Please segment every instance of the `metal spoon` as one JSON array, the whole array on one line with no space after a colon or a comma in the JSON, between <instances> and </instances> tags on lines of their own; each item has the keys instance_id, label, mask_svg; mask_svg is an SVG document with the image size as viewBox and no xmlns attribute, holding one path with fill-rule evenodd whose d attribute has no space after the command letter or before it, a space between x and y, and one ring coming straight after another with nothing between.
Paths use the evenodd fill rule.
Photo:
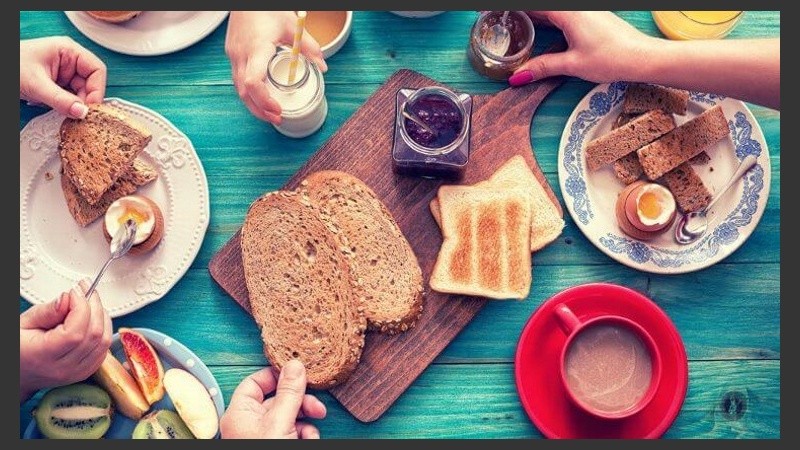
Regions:
<instances>
[{"instance_id":1,"label":"metal spoon","mask_svg":"<svg viewBox=\"0 0 800 450\"><path fill-rule=\"evenodd\" d=\"M427 132L435 136L437 135L437 132L419 118L416 114L412 113L406 109L403 109L401 113L406 118L410 120L422 128Z\"/></svg>"},{"instance_id":2,"label":"metal spoon","mask_svg":"<svg viewBox=\"0 0 800 450\"><path fill-rule=\"evenodd\" d=\"M698 239L707 231L708 225L707 213L712 207L747 171L755 165L757 161L757 157L753 155L749 155L741 161L739 166L728 182L716 195L708 205L703 210L682 215L675 230L675 239L677 243L684 245L690 244Z\"/></svg>"},{"instance_id":3,"label":"metal spoon","mask_svg":"<svg viewBox=\"0 0 800 450\"><path fill-rule=\"evenodd\" d=\"M504 11L500 23L494 24L489 30L489 37L484 42L484 46L493 54L499 56L505 56L505 54L508 50L511 40L510 33L506 25L506 20L510 11Z\"/></svg>"},{"instance_id":4,"label":"metal spoon","mask_svg":"<svg viewBox=\"0 0 800 450\"><path fill-rule=\"evenodd\" d=\"M91 296L98 284L104 273L111 263L113 261L123 256L129 251L133 244L137 228L137 224L135 220L128 218L123 227L119 227L112 239L110 245L110 250L111 254L109 258L103 266L93 282L87 291L85 295L87 299Z\"/></svg>"}]
</instances>

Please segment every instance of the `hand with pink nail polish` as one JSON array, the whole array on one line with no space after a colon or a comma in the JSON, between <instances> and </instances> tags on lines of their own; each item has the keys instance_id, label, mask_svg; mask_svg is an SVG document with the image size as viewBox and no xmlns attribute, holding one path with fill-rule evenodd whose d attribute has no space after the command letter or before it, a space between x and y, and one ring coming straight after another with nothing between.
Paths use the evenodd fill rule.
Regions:
<instances>
[{"instance_id":1,"label":"hand with pink nail polish","mask_svg":"<svg viewBox=\"0 0 800 450\"><path fill-rule=\"evenodd\" d=\"M87 301L84 295L90 284L90 280L82 280L77 287L63 293L56 299L49 303L34 305L20 315L20 403L24 402L39 389L61 386L85 380L98 369L110 347L113 332L111 318L103 307L98 293L94 292Z\"/></svg>"},{"instance_id":2,"label":"hand with pink nail polish","mask_svg":"<svg viewBox=\"0 0 800 450\"><path fill-rule=\"evenodd\" d=\"M87 104L95 104L102 103L105 95L107 71L104 63L95 55L70 38L62 36L20 40L20 98L33 104L40 103L51 107L61 113L73 118L84 118L88 111Z\"/></svg>"},{"instance_id":3,"label":"hand with pink nail polish","mask_svg":"<svg viewBox=\"0 0 800 450\"><path fill-rule=\"evenodd\" d=\"M229 17L225 45L225 51L231 63L233 82L238 95L252 114L262 120L278 125L281 121L281 106L270 95L265 81L270 58L275 54L277 45L292 46L296 23L296 14L292 11L232 11ZM323 73L328 70L319 43L306 31L301 40L301 53L316 64Z\"/></svg>"},{"instance_id":4,"label":"hand with pink nail polish","mask_svg":"<svg viewBox=\"0 0 800 450\"><path fill-rule=\"evenodd\" d=\"M314 396L305 393L307 382L306 371L302 363L297 359L286 362L277 378L272 368L268 367L252 374L242 381L232 395L229 407L220 420L220 431L223 439L299 439L320 439L319 429L307 422L299 420L303 418L314 419L323 419L326 415L326 409L323 403Z\"/></svg>"},{"instance_id":5,"label":"hand with pink nail polish","mask_svg":"<svg viewBox=\"0 0 800 450\"><path fill-rule=\"evenodd\" d=\"M613 13L606 11L527 11L536 25L553 25L563 32L569 47L566 51L535 56L518 69L508 80L512 86L518 86L552 76L567 75L598 83L621 81L652 83L693 91L714 93L778 109L780 108L780 39L746 39L673 41L644 34Z\"/></svg>"},{"instance_id":6,"label":"hand with pink nail polish","mask_svg":"<svg viewBox=\"0 0 800 450\"><path fill-rule=\"evenodd\" d=\"M654 39L644 34L610 11L529 11L528 14L537 25L549 24L558 28L563 32L569 47L563 52L544 54L532 58L515 72L509 79L511 85L520 85L557 75L568 75L599 83L617 81L625 71L624 65L641 63L641 59L637 56L647 48L648 41Z\"/></svg>"}]
</instances>

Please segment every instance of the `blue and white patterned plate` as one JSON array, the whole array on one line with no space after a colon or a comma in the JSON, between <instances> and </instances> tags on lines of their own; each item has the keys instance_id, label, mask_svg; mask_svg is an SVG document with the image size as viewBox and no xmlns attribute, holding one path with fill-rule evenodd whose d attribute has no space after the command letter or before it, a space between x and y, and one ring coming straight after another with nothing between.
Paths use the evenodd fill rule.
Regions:
<instances>
[{"instance_id":1,"label":"blue and white patterned plate","mask_svg":"<svg viewBox=\"0 0 800 450\"><path fill-rule=\"evenodd\" d=\"M195 376L206 388L216 408L218 417L221 417L225 409L224 399L218 382L205 364L189 349L179 342L168 336L155 330L144 328L132 328L144 336L156 351L162 363L165 372L169 369L175 367L183 369ZM112 418L111 426L104 436L105 439L130 439L137 422L116 412ZM127 366L126 359L118 333L114 333L110 352ZM36 421L32 419L23 436L24 439L40 439L44 437L36 426ZM161 409L175 410L170 397L166 395L152 406L150 411Z\"/></svg>"},{"instance_id":2,"label":"blue and white patterned plate","mask_svg":"<svg viewBox=\"0 0 800 450\"><path fill-rule=\"evenodd\" d=\"M712 159L706 164L693 166L713 195L726 183L741 159L750 154L758 156L758 163L717 203L709 214L709 230L701 239L687 247L676 243L673 237L675 224L668 232L649 242L635 240L622 233L615 218L615 204L617 196L625 186L615 175L611 165L590 173L586 167L584 151L587 142L609 131L620 110L626 83L616 82L597 86L582 99L569 118L563 132L558 155L559 182L565 203L573 219L589 240L608 256L628 266L647 272L673 274L695 271L715 264L733 252L748 238L759 222L767 203L770 184L770 163L768 150L761 128L744 102L711 94L691 93L688 112L685 116L674 116L679 125L717 104L721 106L729 124L730 137L706 151Z\"/></svg>"}]
</instances>

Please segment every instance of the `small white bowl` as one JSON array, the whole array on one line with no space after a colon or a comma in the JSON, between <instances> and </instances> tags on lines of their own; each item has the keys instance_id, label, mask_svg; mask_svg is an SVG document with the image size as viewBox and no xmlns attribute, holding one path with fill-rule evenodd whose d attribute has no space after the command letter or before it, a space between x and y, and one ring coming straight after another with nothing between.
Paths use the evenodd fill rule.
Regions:
<instances>
[{"instance_id":1,"label":"small white bowl","mask_svg":"<svg viewBox=\"0 0 800 450\"><path fill-rule=\"evenodd\" d=\"M321 48L324 58L328 58L334 54L342 47L349 37L351 31L353 11L346 11L346 19L342 29L335 39Z\"/></svg>"},{"instance_id":2,"label":"small white bowl","mask_svg":"<svg viewBox=\"0 0 800 450\"><path fill-rule=\"evenodd\" d=\"M446 11L389 11L394 14L402 17L413 18L426 18L430 17L435 16Z\"/></svg>"}]
</instances>

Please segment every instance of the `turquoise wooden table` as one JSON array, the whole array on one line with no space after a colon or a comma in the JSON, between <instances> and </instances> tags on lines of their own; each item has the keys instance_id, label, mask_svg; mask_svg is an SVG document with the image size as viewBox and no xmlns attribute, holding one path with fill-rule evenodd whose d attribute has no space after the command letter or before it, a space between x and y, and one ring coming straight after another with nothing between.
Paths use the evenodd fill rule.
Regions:
<instances>
[{"instance_id":1,"label":"turquoise wooden table","mask_svg":"<svg viewBox=\"0 0 800 450\"><path fill-rule=\"evenodd\" d=\"M380 420L366 425L357 421L328 394L320 394L328 409L328 418L317 423L324 438L398 438L520 438L541 436L520 406L514 384L513 357L519 334L526 320L544 300L567 287L588 282L613 282L636 289L651 297L673 320L683 338L689 359L690 385L681 413L664 438L775 438L780 436L780 113L766 108L750 106L765 134L771 158L772 182L766 211L751 238L727 259L705 270L678 276L652 275L622 266L601 253L585 238L566 213L567 226L559 240L537 254L531 293L526 301L489 303ZM464 53L475 12L451 12L429 19L404 19L385 12L355 12L351 37L341 51L328 60L330 71L325 75L329 113L321 131L303 140L287 139L249 114L235 93L223 48L227 21L203 41L179 53L156 57L136 57L116 54L89 41L73 27L62 12L20 12L20 38L67 34L100 56L108 64L108 96L120 97L160 112L191 138L204 165L210 189L211 221L202 247L190 270L162 300L115 320L115 326L149 327L179 339L208 364L223 389L226 403L241 378L265 365L259 333L253 321L210 278L207 267L211 256L239 229L249 203L263 192L278 189L389 75L401 68L410 68L467 93L492 93L506 85L485 80L472 71ZM539 163L560 198L556 165L557 146L568 115L593 84L571 79L545 99L533 121L532 138ZM779 12L748 12L729 38L780 36ZM648 34L659 34L648 12L620 12L621 16ZM43 109L20 106L20 129ZM552 32L538 30L537 52L553 39ZM30 402L20 408L21 432L30 420ZM736 392L746 405L730 402ZM20 312L29 306L20 297Z\"/></svg>"}]
</instances>

